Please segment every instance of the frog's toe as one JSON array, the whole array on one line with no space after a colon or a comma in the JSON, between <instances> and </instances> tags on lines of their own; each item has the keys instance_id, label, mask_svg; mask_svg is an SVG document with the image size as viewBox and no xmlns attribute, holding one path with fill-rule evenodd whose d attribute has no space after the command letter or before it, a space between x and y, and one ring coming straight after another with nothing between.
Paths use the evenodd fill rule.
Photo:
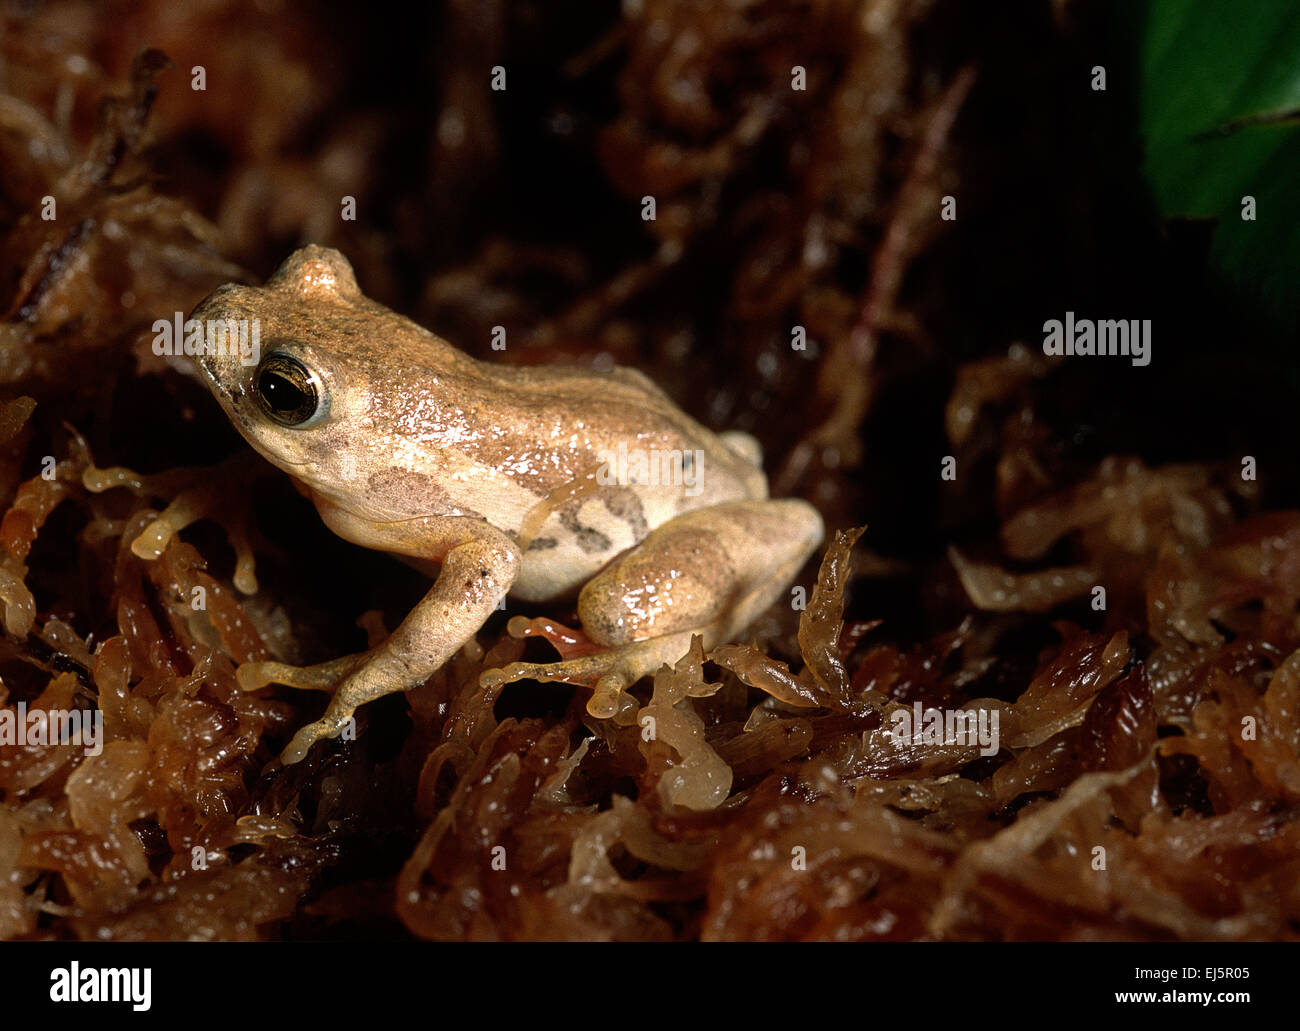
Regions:
<instances>
[{"instance_id":1,"label":"frog's toe","mask_svg":"<svg viewBox=\"0 0 1300 1031\"><path fill-rule=\"evenodd\" d=\"M585 656L581 659L547 663L514 662L500 668L484 670L480 676L480 685L486 688L493 689L524 679L562 682L585 685L592 685L608 668L611 660L609 652L598 655Z\"/></svg>"},{"instance_id":2,"label":"frog's toe","mask_svg":"<svg viewBox=\"0 0 1300 1031\"><path fill-rule=\"evenodd\" d=\"M662 665L675 663L690 647L690 631L609 648L596 653L554 663L512 663L501 669L484 671L479 682L484 688L494 688L523 679L564 682L590 687L593 693L587 704L588 713L597 718L618 720L627 712L634 711L639 705L626 691L642 677L651 674Z\"/></svg>"},{"instance_id":3,"label":"frog's toe","mask_svg":"<svg viewBox=\"0 0 1300 1031\"><path fill-rule=\"evenodd\" d=\"M258 690L271 684L281 682L281 670L289 670L293 668L280 663L265 661L243 663L237 668L235 675L240 689L246 692Z\"/></svg>"},{"instance_id":4,"label":"frog's toe","mask_svg":"<svg viewBox=\"0 0 1300 1031\"><path fill-rule=\"evenodd\" d=\"M286 765L291 765L301 761L318 741L338 738L354 718L352 708L333 704L319 720L304 727L297 731L281 754L281 761Z\"/></svg>"},{"instance_id":5,"label":"frog's toe","mask_svg":"<svg viewBox=\"0 0 1300 1031\"><path fill-rule=\"evenodd\" d=\"M286 766L296 764L306 757L312 746L318 741L331 736L321 721L302 728L296 733L281 753L280 758L282 763Z\"/></svg>"},{"instance_id":6,"label":"frog's toe","mask_svg":"<svg viewBox=\"0 0 1300 1031\"><path fill-rule=\"evenodd\" d=\"M598 718L611 719L630 704L635 707L635 700L623 692L635 681L628 681L626 676L614 673L604 675L597 681L587 705L588 714Z\"/></svg>"},{"instance_id":7,"label":"frog's toe","mask_svg":"<svg viewBox=\"0 0 1300 1031\"><path fill-rule=\"evenodd\" d=\"M515 662L502 668L484 671L480 677L480 683L484 688L493 689L524 679L570 683L593 688L593 694L587 705L588 713L599 718L612 718L627 704L636 705L634 700L621 693L639 677L633 671L622 668L624 649L620 648L553 663L537 663Z\"/></svg>"},{"instance_id":8,"label":"frog's toe","mask_svg":"<svg viewBox=\"0 0 1300 1031\"><path fill-rule=\"evenodd\" d=\"M273 661L260 661L243 663L236 670L236 679L241 690L254 691L273 684L281 684L300 689L333 692L344 679L359 666L365 657L363 653L344 657L313 666L301 667Z\"/></svg>"}]
</instances>

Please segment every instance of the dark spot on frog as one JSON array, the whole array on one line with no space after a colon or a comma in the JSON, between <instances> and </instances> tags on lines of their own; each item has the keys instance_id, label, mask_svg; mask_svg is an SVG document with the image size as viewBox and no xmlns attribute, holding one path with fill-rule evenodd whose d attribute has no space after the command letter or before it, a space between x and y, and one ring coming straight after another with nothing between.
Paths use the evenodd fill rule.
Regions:
<instances>
[{"instance_id":1,"label":"dark spot on frog","mask_svg":"<svg viewBox=\"0 0 1300 1031\"><path fill-rule=\"evenodd\" d=\"M573 534L580 550L589 554L607 551L611 549L611 542L602 532L589 527L585 527L579 523L573 506L557 513L562 525Z\"/></svg>"},{"instance_id":2,"label":"dark spot on frog","mask_svg":"<svg viewBox=\"0 0 1300 1031\"><path fill-rule=\"evenodd\" d=\"M606 508L611 514L627 523L637 543L647 536L649 529L644 513L644 508L639 495L628 487L609 489L603 493L602 499Z\"/></svg>"},{"instance_id":3,"label":"dark spot on frog","mask_svg":"<svg viewBox=\"0 0 1300 1031\"><path fill-rule=\"evenodd\" d=\"M387 507L397 510L409 510L415 507L421 508L421 514L461 516L473 518L484 518L480 513L456 503L446 490L425 474L396 467L391 467L371 473L366 482L367 494L377 502L389 502ZM412 506L412 499L418 499L418 505Z\"/></svg>"},{"instance_id":4,"label":"dark spot on frog","mask_svg":"<svg viewBox=\"0 0 1300 1031\"><path fill-rule=\"evenodd\" d=\"M558 545L557 539L551 537L539 537L532 540L527 547L527 551L555 549Z\"/></svg>"},{"instance_id":5,"label":"dark spot on frog","mask_svg":"<svg viewBox=\"0 0 1300 1031\"><path fill-rule=\"evenodd\" d=\"M594 529L585 527L577 531L577 539L580 549L587 553L599 553L609 551L613 545L605 535Z\"/></svg>"}]
</instances>

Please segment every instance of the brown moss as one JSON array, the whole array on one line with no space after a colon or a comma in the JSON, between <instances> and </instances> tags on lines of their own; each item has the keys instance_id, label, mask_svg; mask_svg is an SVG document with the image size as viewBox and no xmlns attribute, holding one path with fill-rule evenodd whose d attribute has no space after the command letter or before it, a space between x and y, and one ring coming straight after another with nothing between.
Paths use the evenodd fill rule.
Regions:
<instances>
[{"instance_id":1,"label":"brown moss","mask_svg":"<svg viewBox=\"0 0 1300 1031\"><path fill-rule=\"evenodd\" d=\"M1295 938L1300 919L1300 625L1300 513L1259 511L1259 493L1219 462L1166 463L1062 452L1050 396L1060 370L1004 339L966 356L936 342L946 309L913 270L943 271L933 204L965 167L955 125L980 77L955 4L895 4L864 20L857 3L714 5L648 0L616 24L565 23L587 48L562 55L545 39L538 52L611 108L560 107L549 122L579 134L592 210L562 227L493 223L493 203L464 204L543 146L467 86L526 26L501 13L477 28L448 10L438 99L414 123L348 92L366 68L310 59L329 36L302 14L263 15L271 44L253 46L236 2L188 15L150 3L100 14L4 16L8 92L0 109L0 503L0 706L99 711L105 724L102 753L50 743L0 747L0 937L252 939L370 933L529 939ZM276 477L253 474L225 424L182 369L151 354L148 327L249 268L267 271L300 236L345 248L372 295L417 312L483 358L491 325L511 326L510 361L636 362L707 422L756 431L781 489L813 499L836 530L801 613L769 612L750 640L692 654L635 689L636 718L601 722L585 714L585 690L555 685L483 689L478 676L532 649L496 620L422 687L359 713L360 734L284 769L272 760L291 732L320 713L315 695L238 689L233 670L243 660L331 658L355 618L373 638L409 605L411 588L384 561L332 540ZM851 555L886 450L931 468L945 433L968 476L939 515L906 493L885 502L916 523L932 557ZM998 715L1001 747L900 741L890 730L915 704ZM165 45L183 68L193 39L230 58L251 110L206 103L138 37ZM872 439L876 405L911 397L921 353L929 398L916 439ZM589 647L558 610L514 624L573 653ZM601 225L647 192L659 198L659 218L609 240ZM418 184L391 176L410 138L439 159ZM464 149L449 148L439 105L473 114ZM336 195L351 191L379 218L339 224ZM808 91L788 88L797 63L808 65ZM1108 588L1104 611L1086 604L1094 583ZM792 324L818 345L791 352ZM39 218L44 196L56 197L58 219ZM931 558L959 539L953 567Z\"/></svg>"}]
</instances>

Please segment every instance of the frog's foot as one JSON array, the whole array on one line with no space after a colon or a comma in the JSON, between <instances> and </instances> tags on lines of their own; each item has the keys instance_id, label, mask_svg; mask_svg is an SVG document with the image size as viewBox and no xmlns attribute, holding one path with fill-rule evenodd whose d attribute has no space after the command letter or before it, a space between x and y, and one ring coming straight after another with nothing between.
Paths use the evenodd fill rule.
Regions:
<instances>
[{"instance_id":1,"label":"frog's foot","mask_svg":"<svg viewBox=\"0 0 1300 1031\"><path fill-rule=\"evenodd\" d=\"M273 662L246 663L236 671L243 690L256 690L272 683L283 684L301 689L327 691L333 695L330 705L319 720L300 729L281 753L281 761L287 766L301 761L317 741L338 737L353 721L356 710L361 706L394 691L393 682L387 675L386 663L371 653L359 653L309 667L299 667ZM396 690L404 690L410 678L405 676Z\"/></svg>"},{"instance_id":2,"label":"frog's foot","mask_svg":"<svg viewBox=\"0 0 1300 1031\"><path fill-rule=\"evenodd\" d=\"M332 693L348 676L361 666L366 657L366 653L358 653L311 666L301 667L273 661L260 661L241 664L236 671L236 678L241 690L248 691L259 690L272 684L281 684L299 689L323 691Z\"/></svg>"},{"instance_id":3,"label":"frog's foot","mask_svg":"<svg viewBox=\"0 0 1300 1031\"><path fill-rule=\"evenodd\" d=\"M319 741L338 737L354 718L352 709L331 706L320 720L305 726L298 730L285 748L281 751L280 760L286 766L292 765L304 759L312 747Z\"/></svg>"},{"instance_id":4,"label":"frog's foot","mask_svg":"<svg viewBox=\"0 0 1300 1031\"><path fill-rule=\"evenodd\" d=\"M495 688L523 679L564 682L593 687L593 693L587 704L588 713L598 718L611 719L630 709L635 709L638 703L624 691L642 677L653 673L662 665L673 665L690 647L692 631L686 631L627 644L553 663L534 663L516 662L499 669L483 671L479 680L484 688Z\"/></svg>"},{"instance_id":5,"label":"frog's foot","mask_svg":"<svg viewBox=\"0 0 1300 1031\"><path fill-rule=\"evenodd\" d=\"M335 699L321 719L299 730L281 753L281 761L287 766L301 761L317 741L339 736L352 719L356 707L362 700L346 697L351 694L347 687L350 678L364 663L368 653L357 653L309 667L301 667L270 661L244 663L235 672L241 690L254 691L273 684L282 684L300 689L322 691L334 694Z\"/></svg>"}]
</instances>

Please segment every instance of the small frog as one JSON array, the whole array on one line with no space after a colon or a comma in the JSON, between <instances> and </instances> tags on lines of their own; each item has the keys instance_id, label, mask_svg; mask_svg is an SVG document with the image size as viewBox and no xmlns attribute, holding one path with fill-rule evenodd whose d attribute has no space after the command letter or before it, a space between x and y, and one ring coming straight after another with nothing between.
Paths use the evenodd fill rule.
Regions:
<instances>
[{"instance_id":1,"label":"small frog","mask_svg":"<svg viewBox=\"0 0 1300 1031\"><path fill-rule=\"evenodd\" d=\"M227 283L193 312L195 320L260 319L261 355L254 366L235 353L196 356L202 377L237 429L262 456L291 475L331 530L351 542L391 554L437 577L431 589L384 642L368 651L305 668L272 662L246 663L237 671L241 687L251 691L276 683L334 693L324 717L298 731L280 757L294 764L320 739L338 736L359 705L421 684L473 636L507 595L528 603L574 598L585 633L602 650L550 664L515 663L483 675L488 684L520 679L561 680L594 687L587 711L605 719L636 703L624 690L645 675L684 656L695 633L708 649L739 634L784 591L824 536L818 511L800 499L770 500L756 441L743 433L714 434L686 416L648 377L630 368L517 367L476 361L431 333L361 294L348 261L336 250L310 245L291 255L261 289Z\"/></svg>"}]
</instances>

